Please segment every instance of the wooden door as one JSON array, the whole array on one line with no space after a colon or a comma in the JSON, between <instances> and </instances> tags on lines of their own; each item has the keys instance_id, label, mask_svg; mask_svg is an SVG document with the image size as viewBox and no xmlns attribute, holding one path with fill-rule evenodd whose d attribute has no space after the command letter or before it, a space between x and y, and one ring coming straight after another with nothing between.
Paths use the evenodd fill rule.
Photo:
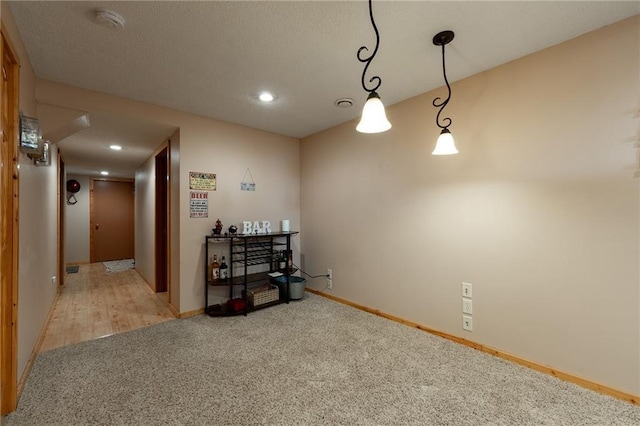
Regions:
<instances>
[{"instance_id":1,"label":"wooden door","mask_svg":"<svg viewBox=\"0 0 640 426\"><path fill-rule=\"evenodd\" d=\"M17 58L2 32L0 47L0 54L2 58L0 96L1 100L0 117L0 416L15 410L17 402L17 308L18 262L18 177L17 160L18 108L19 72Z\"/></svg>"},{"instance_id":2,"label":"wooden door","mask_svg":"<svg viewBox=\"0 0 640 426\"><path fill-rule=\"evenodd\" d=\"M90 256L92 262L96 262L134 258L134 183L130 181L120 181L91 179L91 199L90 206L91 228L90 232L91 248Z\"/></svg>"},{"instance_id":3,"label":"wooden door","mask_svg":"<svg viewBox=\"0 0 640 426\"><path fill-rule=\"evenodd\" d=\"M168 190L168 149L166 146L155 158L155 263L155 292L163 292L167 291L168 273Z\"/></svg>"}]
</instances>

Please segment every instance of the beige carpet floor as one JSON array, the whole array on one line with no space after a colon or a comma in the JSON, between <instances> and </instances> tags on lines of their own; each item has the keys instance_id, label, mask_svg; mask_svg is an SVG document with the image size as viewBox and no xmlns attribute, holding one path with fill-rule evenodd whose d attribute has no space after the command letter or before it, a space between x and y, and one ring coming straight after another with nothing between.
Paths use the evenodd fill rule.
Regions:
<instances>
[{"instance_id":1,"label":"beige carpet floor","mask_svg":"<svg viewBox=\"0 0 640 426\"><path fill-rule=\"evenodd\" d=\"M454 425L640 425L640 408L388 320L377 317L308 293L303 300L262 310L245 317L213 318L202 316L170 321L130 332L48 351L38 356L16 412L4 418L6 425Z\"/></svg>"}]
</instances>

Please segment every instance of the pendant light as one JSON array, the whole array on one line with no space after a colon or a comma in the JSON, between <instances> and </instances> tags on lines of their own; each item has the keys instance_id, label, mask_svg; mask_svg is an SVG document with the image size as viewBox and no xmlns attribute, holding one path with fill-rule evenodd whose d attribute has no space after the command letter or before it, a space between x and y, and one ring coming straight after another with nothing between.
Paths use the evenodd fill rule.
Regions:
<instances>
[{"instance_id":1,"label":"pendant light","mask_svg":"<svg viewBox=\"0 0 640 426\"><path fill-rule=\"evenodd\" d=\"M366 46L361 46L357 53L357 57L359 61L366 64L364 68L361 80L363 89L370 93L363 109L362 116L360 121L356 128L357 131L363 133L378 133L386 131L392 127L391 123L387 119L384 107L376 90L381 86L381 78L378 76L374 76L369 79L369 83L375 84L372 88L367 88L365 81L365 74L371 62L378 51L380 36L374 20L372 8L372 0L369 0L369 12L371 21L376 37L376 43L375 48L369 57L362 57L362 51L369 51Z\"/></svg>"},{"instance_id":2,"label":"pendant light","mask_svg":"<svg viewBox=\"0 0 640 426\"><path fill-rule=\"evenodd\" d=\"M443 130L438 138L435 149L433 150L432 155L446 155L457 154L458 150L456 149L453 137L451 133L448 129L452 122L451 118L447 117L443 118L441 125L440 115L450 100L451 96L451 89L446 75L445 58L445 45L451 42L454 37L454 32L447 30L436 34L433 38L433 44L442 47L442 59L443 73L448 92L446 99L442 100L439 96L433 100L433 107L440 108L437 114L436 121L437 126Z\"/></svg>"}]
</instances>

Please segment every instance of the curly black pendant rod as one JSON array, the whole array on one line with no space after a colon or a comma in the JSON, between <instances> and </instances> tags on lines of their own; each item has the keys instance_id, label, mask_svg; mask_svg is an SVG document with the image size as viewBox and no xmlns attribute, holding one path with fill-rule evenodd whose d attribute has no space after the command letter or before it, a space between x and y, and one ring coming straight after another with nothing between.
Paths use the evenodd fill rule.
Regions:
<instances>
[{"instance_id":1,"label":"curly black pendant rod","mask_svg":"<svg viewBox=\"0 0 640 426\"><path fill-rule=\"evenodd\" d=\"M444 31L435 35L433 39L433 44L442 47L442 64L444 79L447 87L448 93L447 97L443 100L439 97L435 98L433 101L433 107L440 108L437 114L436 121L437 126L444 130L448 128L452 123L451 118L447 117L440 119L440 115L450 100L451 96L451 88L446 75L445 56L445 45L452 41L454 37L453 31Z\"/></svg>"},{"instance_id":2,"label":"curly black pendant rod","mask_svg":"<svg viewBox=\"0 0 640 426\"><path fill-rule=\"evenodd\" d=\"M357 57L359 61L366 64L364 68L361 80L362 86L364 90L371 93L376 91L380 87L381 83L381 78L378 76L374 76L369 79L369 83L374 83L375 81L375 85L372 89L367 88L365 81L365 77L367 70L369 66L376 54L378 50L379 44L380 39L378 30L376 25L374 19L372 8L372 0L369 0L369 10L371 22L376 36L376 41L375 48L369 57L362 57L362 52L370 50L365 46L361 46L357 53Z\"/></svg>"}]
</instances>

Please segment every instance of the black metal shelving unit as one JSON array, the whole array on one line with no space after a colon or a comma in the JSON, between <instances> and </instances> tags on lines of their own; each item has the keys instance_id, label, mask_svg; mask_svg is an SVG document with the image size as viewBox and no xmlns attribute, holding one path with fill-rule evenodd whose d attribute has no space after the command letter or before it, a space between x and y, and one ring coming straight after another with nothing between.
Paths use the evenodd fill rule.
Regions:
<instances>
[{"instance_id":1,"label":"black metal shelving unit","mask_svg":"<svg viewBox=\"0 0 640 426\"><path fill-rule=\"evenodd\" d=\"M242 314L246 315L250 312L283 303L290 303L289 296L290 277L293 272L287 265L281 271L274 262L274 254L278 248L285 249L287 253L291 253L291 237L299 232L273 232L265 234L211 235L205 236L205 313L211 316L229 316ZM248 290L270 282L270 272L280 271L286 278L286 289L284 299L282 297L275 301L254 307L248 304ZM209 252L210 244L219 244L222 243L227 244L229 253L229 279L214 282L209 280ZM239 286L242 291L241 297L244 302L244 308L240 310L229 309L228 304L209 304L209 286L219 287L223 286L229 288L229 300L234 299L234 289ZM269 265L267 271L255 272L250 272L249 268L259 265ZM236 274L236 270L240 270L242 273Z\"/></svg>"}]
</instances>

